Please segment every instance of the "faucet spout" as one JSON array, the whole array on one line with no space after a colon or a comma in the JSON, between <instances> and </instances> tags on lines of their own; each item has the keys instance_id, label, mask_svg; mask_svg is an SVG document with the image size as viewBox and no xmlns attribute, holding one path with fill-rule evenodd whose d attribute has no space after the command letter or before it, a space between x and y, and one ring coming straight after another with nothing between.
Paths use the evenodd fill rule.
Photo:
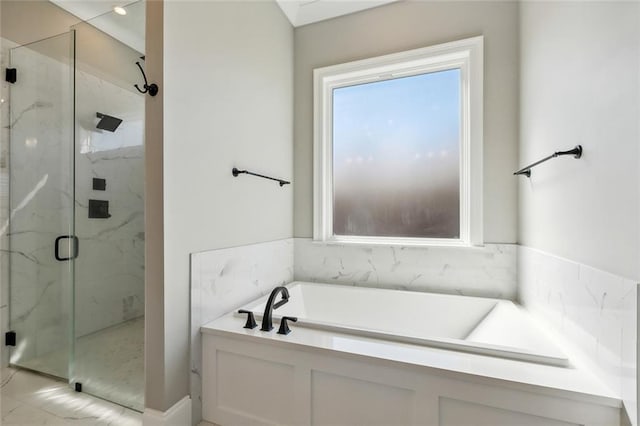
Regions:
<instances>
[{"instance_id":1,"label":"faucet spout","mask_svg":"<svg viewBox=\"0 0 640 426\"><path fill-rule=\"evenodd\" d=\"M287 303L289 298L289 293L287 288L283 286L278 287L274 288L269 297L264 311L261 329L263 331L270 331L273 329L272 318L272 314L273 310L278 308L283 305ZM282 298L279 302L275 303L274 302L276 298L279 293L282 293Z\"/></svg>"}]
</instances>

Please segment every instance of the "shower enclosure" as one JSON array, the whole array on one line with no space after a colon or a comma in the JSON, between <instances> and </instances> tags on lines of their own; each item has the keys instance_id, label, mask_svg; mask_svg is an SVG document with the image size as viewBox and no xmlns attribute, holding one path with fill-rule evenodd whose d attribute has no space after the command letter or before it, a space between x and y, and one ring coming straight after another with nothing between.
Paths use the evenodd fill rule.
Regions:
<instances>
[{"instance_id":1,"label":"shower enclosure","mask_svg":"<svg viewBox=\"0 0 640 426\"><path fill-rule=\"evenodd\" d=\"M69 32L9 50L9 67L16 70L16 77L10 88L9 241L9 328L15 335L15 345L10 348L10 364L68 380L77 389L138 410L143 409L144 238L143 183L144 97L132 86L142 80L135 62L144 63L144 54L97 29L104 23L112 26L115 16L109 14L73 27ZM130 17L144 16L144 3L140 2L127 6Z\"/></svg>"}]
</instances>

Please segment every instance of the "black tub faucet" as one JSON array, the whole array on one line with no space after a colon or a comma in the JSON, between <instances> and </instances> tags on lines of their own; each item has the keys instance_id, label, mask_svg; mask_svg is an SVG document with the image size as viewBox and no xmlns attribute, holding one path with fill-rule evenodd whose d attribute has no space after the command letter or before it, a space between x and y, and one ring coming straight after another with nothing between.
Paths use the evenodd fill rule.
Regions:
<instances>
[{"instance_id":1,"label":"black tub faucet","mask_svg":"<svg viewBox=\"0 0 640 426\"><path fill-rule=\"evenodd\" d=\"M262 322L261 331L270 331L273 329L272 318L272 311L287 303L289 298L289 293L287 288L283 286L280 286L273 289L266 304ZM282 293L282 300L274 304L275 299L279 293Z\"/></svg>"}]
</instances>

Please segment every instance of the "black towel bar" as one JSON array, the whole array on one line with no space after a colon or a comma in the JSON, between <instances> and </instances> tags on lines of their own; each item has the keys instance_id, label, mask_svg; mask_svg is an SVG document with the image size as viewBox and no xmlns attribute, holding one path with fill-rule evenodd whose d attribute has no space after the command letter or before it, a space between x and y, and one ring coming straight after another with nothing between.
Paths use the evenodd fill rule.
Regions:
<instances>
[{"instance_id":1,"label":"black towel bar","mask_svg":"<svg viewBox=\"0 0 640 426\"><path fill-rule=\"evenodd\" d=\"M289 183L291 182L280 179L267 176L249 171L245 170L240 170L234 167L232 170L232 174L235 178L236 177L240 174L246 174L271 180L277 181L281 187L287 184L291 184Z\"/></svg>"},{"instance_id":2,"label":"black towel bar","mask_svg":"<svg viewBox=\"0 0 640 426\"><path fill-rule=\"evenodd\" d=\"M577 159L581 158L582 154L582 145L578 145L571 150L563 151L558 151L546 157L523 168L513 173L515 175L524 175L527 177L531 177L531 168L536 166L553 158L560 156L569 155L573 155Z\"/></svg>"}]
</instances>

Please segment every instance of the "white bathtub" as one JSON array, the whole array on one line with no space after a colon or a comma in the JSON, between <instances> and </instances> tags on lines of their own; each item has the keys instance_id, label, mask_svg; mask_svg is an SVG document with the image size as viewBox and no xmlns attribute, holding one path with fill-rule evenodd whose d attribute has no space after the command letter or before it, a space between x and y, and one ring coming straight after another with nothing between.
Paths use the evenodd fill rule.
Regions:
<instances>
[{"instance_id":1,"label":"white bathtub","mask_svg":"<svg viewBox=\"0 0 640 426\"><path fill-rule=\"evenodd\" d=\"M525 310L510 301L486 298L320 284L301 282L294 282L288 285L290 296L288 303L273 311L273 317L276 322L283 316L296 316L299 322L290 324L294 334L296 327L307 327L415 344L565 367L570 365L567 357L546 335ZM241 308L253 311L258 321L262 319L267 296L265 296Z\"/></svg>"},{"instance_id":2,"label":"white bathtub","mask_svg":"<svg viewBox=\"0 0 640 426\"><path fill-rule=\"evenodd\" d=\"M217 424L306 425L458 425L477 424L547 425L554 424L605 426L620 424L620 398L578 361L568 369L568 360L528 313L509 301L481 298L295 282L289 285L290 301L274 311L275 329L270 332L243 328L246 315L227 314L202 326L202 403L204 420ZM291 324L292 332L284 336L276 333L279 318L284 315L298 316L300 322ZM260 322L267 296L242 307L252 310Z\"/></svg>"}]
</instances>

